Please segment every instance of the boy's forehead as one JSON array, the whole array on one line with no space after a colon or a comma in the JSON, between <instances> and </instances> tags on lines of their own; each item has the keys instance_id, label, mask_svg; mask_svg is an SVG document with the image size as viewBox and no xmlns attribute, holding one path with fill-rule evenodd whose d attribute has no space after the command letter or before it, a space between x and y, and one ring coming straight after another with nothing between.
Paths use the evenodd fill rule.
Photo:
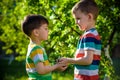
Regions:
<instances>
[{"instance_id":1,"label":"boy's forehead","mask_svg":"<svg viewBox=\"0 0 120 80\"><path fill-rule=\"evenodd\" d=\"M77 10L77 11L73 13L73 17L76 18L76 17L80 17L82 13L81 11Z\"/></svg>"},{"instance_id":2,"label":"boy's forehead","mask_svg":"<svg viewBox=\"0 0 120 80\"><path fill-rule=\"evenodd\" d=\"M45 23L40 26L47 27L48 27L48 24L46 23Z\"/></svg>"}]
</instances>

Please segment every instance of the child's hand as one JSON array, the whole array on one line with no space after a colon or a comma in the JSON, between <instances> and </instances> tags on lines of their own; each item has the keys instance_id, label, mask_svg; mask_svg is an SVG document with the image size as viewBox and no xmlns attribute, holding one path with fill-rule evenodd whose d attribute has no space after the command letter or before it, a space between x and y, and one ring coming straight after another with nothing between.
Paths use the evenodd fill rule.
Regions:
<instances>
[{"instance_id":1,"label":"child's hand","mask_svg":"<svg viewBox=\"0 0 120 80\"><path fill-rule=\"evenodd\" d=\"M56 69L59 71L64 71L68 66L68 64L61 61L63 60L60 59L63 59L59 57L56 61L56 64L61 65L63 66L60 67Z\"/></svg>"},{"instance_id":2,"label":"child's hand","mask_svg":"<svg viewBox=\"0 0 120 80\"><path fill-rule=\"evenodd\" d=\"M61 63L64 64L68 64L68 59L63 57L58 60L60 64Z\"/></svg>"},{"instance_id":3,"label":"child's hand","mask_svg":"<svg viewBox=\"0 0 120 80\"><path fill-rule=\"evenodd\" d=\"M58 70L58 71L63 71L67 69L68 65L64 64L57 63L58 65L60 65L56 70ZM62 66L61 65L62 65Z\"/></svg>"}]
</instances>

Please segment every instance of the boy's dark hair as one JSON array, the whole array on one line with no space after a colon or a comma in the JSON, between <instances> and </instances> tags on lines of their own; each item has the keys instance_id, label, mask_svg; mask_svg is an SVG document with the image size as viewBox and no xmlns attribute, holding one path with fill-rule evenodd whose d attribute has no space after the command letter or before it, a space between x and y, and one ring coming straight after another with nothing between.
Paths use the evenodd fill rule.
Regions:
<instances>
[{"instance_id":1,"label":"boy's dark hair","mask_svg":"<svg viewBox=\"0 0 120 80\"><path fill-rule=\"evenodd\" d=\"M27 16L26 16L23 22L22 23L21 28L22 26L22 31L28 36L30 36L32 31L33 30L40 27L41 25L45 24L49 24L48 20L44 17L45 16L32 14Z\"/></svg>"},{"instance_id":2,"label":"boy's dark hair","mask_svg":"<svg viewBox=\"0 0 120 80\"><path fill-rule=\"evenodd\" d=\"M80 0L72 9L72 13L74 13L79 10L84 13L86 14L91 13L93 15L94 19L95 20L96 20L98 15L99 11L98 7L94 0Z\"/></svg>"}]
</instances>

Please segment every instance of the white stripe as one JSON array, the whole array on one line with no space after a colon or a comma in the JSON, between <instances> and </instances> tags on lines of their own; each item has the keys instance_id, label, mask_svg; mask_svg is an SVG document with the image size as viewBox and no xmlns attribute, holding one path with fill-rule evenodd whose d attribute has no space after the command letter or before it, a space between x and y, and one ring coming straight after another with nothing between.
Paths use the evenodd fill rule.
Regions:
<instances>
[{"instance_id":1,"label":"white stripe","mask_svg":"<svg viewBox=\"0 0 120 80\"><path fill-rule=\"evenodd\" d=\"M95 53L93 54L100 55L101 55L101 50L95 50Z\"/></svg>"},{"instance_id":2,"label":"white stripe","mask_svg":"<svg viewBox=\"0 0 120 80\"><path fill-rule=\"evenodd\" d=\"M84 49L77 49L75 53L84 53Z\"/></svg>"},{"instance_id":3,"label":"white stripe","mask_svg":"<svg viewBox=\"0 0 120 80\"><path fill-rule=\"evenodd\" d=\"M95 51L97 49L89 47L85 47L84 50L94 50Z\"/></svg>"},{"instance_id":4,"label":"white stripe","mask_svg":"<svg viewBox=\"0 0 120 80\"><path fill-rule=\"evenodd\" d=\"M89 31L84 34L85 35L86 35L90 33L96 36L98 35L98 33L95 29L95 31Z\"/></svg>"},{"instance_id":5,"label":"white stripe","mask_svg":"<svg viewBox=\"0 0 120 80\"><path fill-rule=\"evenodd\" d=\"M34 60L35 63L38 59L39 60L43 61L44 59L43 54L38 54L36 55L35 55L33 60Z\"/></svg>"},{"instance_id":6,"label":"white stripe","mask_svg":"<svg viewBox=\"0 0 120 80\"><path fill-rule=\"evenodd\" d=\"M88 49L96 51L94 53L94 54L99 55L101 55L101 50L97 50L94 48L88 48L90 49L86 48L83 50L90 50Z\"/></svg>"},{"instance_id":7,"label":"white stripe","mask_svg":"<svg viewBox=\"0 0 120 80\"><path fill-rule=\"evenodd\" d=\"M36 72L36 69L34 68L26 68L26 71L31 73Z\"/></svg>"},{"instance_id":8,"label":"white stripe","mask_svg":"<svg viewBox=\"0 0 120 80\"><path fill-rule=\"evenodd\" d=\"M94 48L89 48L90 50L94 50L96 55L101 55L101 50L97 50ZM77 49L75 53L76 54L80 53L84 53L84 50L88 49L87 48L85 49Z\"/></svg>"},{"instance_id":9,"label":"white stripe","mask_svg":"<svg viewBox=\"0 0 120 80\"><path fill-rule=\"evenodd\" d=\"M30 44L29 44L27 52L27 56L29 56L32 49L30 46Z\"/></svg>"},{"instance_id":10,"label":"white stripe","mask_svg":"<svg viewBox=\"0 0 120 80\"><path fill-rule=\"evenodd\" d=\"M98 69L96 70L91 70L79 69L79 70L75 68L74 72L75 74L88 75L89 76L98 75Z\"/></svg>"}]
</instances>

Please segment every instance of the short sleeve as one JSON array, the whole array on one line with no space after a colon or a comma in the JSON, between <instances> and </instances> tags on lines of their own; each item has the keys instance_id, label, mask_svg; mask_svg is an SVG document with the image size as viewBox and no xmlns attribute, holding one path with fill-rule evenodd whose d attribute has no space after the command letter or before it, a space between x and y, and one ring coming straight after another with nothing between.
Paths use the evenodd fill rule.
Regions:
<instances>
[{"instance_id":1,"label":"short sleeve","mask_svg":"<svg viewBox=\"0 0 120 80\"><path fill-rule=\"evenodd\" d=\"M33 50L31 54L30 55L31 60L32 59L35 64L37 64L39 62L44 62L44 55L43 57L44 51L40 48L36 48L38 49Z\"/></svg>"},{"instance_id":2,"label":"short sleeve","mask_svg":"<svg viewBox=\"0 0 120 80\"><path fill-rule=\"evenodd\" d=\"M82 42L84 46L84 50L101 50L101 41L99 35L90 34L86 34L83 39L83 42Z\"/></svg>"},{"instance_id":3,"label":"short sleeve","mask_svg":"<svg viewBox=\"0 0 120 80\"><path fill-rule=\"evenodd\" d=\"M95 41L97 40L93 37L95 36L87 37L87 34L83 39L84 50L95 50L96 45Z\"/></svg>"}]
</instances>

